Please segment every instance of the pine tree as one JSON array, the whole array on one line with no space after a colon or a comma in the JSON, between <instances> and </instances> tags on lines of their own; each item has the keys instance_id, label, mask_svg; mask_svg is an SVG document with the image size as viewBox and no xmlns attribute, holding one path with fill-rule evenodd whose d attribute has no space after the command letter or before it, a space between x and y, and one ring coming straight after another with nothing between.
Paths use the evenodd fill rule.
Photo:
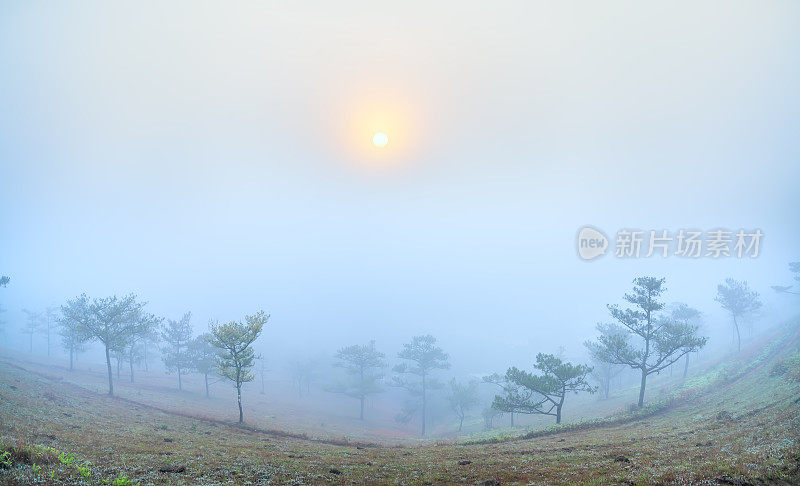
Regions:
<instances>
[{"instance_id":1,"label":"pine tree","mask_svg":"<svg viewBox=\"0 0 800 486\"><path fill-rule=\"evenodd\" d=\"M64 318L75 322L80 332L92 340L100 342L104 346L107 368L109 389L108 394L114 396L111 360L112 351L123 353L132 340L139 334L152 328L159 320L151 314L147 314L143 310L146 303L137 301L136 294L130 294L120 298L116 296L89 299L85 294L69 301L61 307Z\"/></svg>"},{"instance_id":2,"label":"pine tree","mask_svg":"<svg viewBox=\"0 0 800 486\"><path fill-rule=\"evenodd\" d=\"M393 379L393 384L407 390L413 396L421 398L421 417L422 423L421 434L424 438L426 431L427 407L428 393L429 389L437 389L443 386L430 375L437 369L449 369L448 356L440 347L436 346L436 338L430 335L414 336L411 342L404 345L403 350L397 354L399 358L409 362L395 366L394 371L398 374Z\"/></svg>"},{"instance_id":3,"label":"pine tree","mask_svg":"<svg viewBox=\"0 0 800 486\"><path fill-rule=\"evenodd\" d=\"M451 408L455 413L459 419L459 424L458 431L462 431L464 418L469 411L478 405L478 382L473 380L465 384L460 383L454 378L449 382L450 392L447 398Z\"/></svg>"},{"instance_id":4,"label":"pine tree","mask_svg":"<svg viewBox=\"0 0 800 486\"><path fill-rule=\"evenodd\" d=\"M386 365L384 361L385 355L375 349L375 342L371 341L368 345L352 345L339 349L336 356L337 361L336 366L344 368L349 378L348 382L330 387L329 391L341 393L359 400L360 404L359 419L364 420L364 409L365 401L368 396L382 392L380 381L383 376L382 370Z\"/></svg>"},{"instance_id":5,"label":"pine tree","mask_svg":"<svg viewBox=\"0 0 800 486\"><path fill-rule=\"evenodd\" d=\"M531 414L538 414L554 416L557 424L561 424L563 405L568 394L582 391L593 393L597 390L589 384L586 378L593 368L582 364L574 365L551 354L538 353L536 357L535 369L539 370L541 374L533 374L513 367L508 369L506 376L507 381L515 385L503 395L496 396L494 401L493 406L505 412L512 412Z\"/></svg>"},{"instance_id":6,"label":"pine tree","mask_svg":"<svg viewBox=\"0 0 800 486\"><path fill-rule=\"evenodd\" d=\"M241 393L242 384L253 380L254 376L251 372L256 357L252 346L253 342L258 338L269 318L262 310L253 315L245 316L245 323L232 321L227 324L212 324L210 342L219 350L220 358L218 364L218 374L234 382L237 392L237 397L239 412L239 423L243 423L243 415Z\"/></svg>"},{"instance_id":7,"label":"pine tree","mask_svg":"<svg viewBox=\"0 0 800 486\"><path fill-rule=\"evenodd\" d=\"M737 281L731 278L727 278L724 283L717 286L717 295L715 299L732 317L733 322L737 338L737 350L741 352L741 342L740 329L738 320L758 310L762 305L758 293L749 289L746 281Z\"/></svg>"},{"instance_id":8,"label":"pine tree","mask_svg":"<svg viewBox=\"0 0 800 486\"><path fill-rule=\"evenodd\" d=\"M663 278L641 277L635 279L633 293L625 294L624 300L632 304L632 308L621 309L615 305L608 306L611 315L620 324L606 327L606 332L602 330L597 342L592 345L598 358L608 363L625 365L640 371L641 375L638 406L643 408L647 377L666 368L688 353L696 351L705 345L707 338L698 336L698 327L677 322L659 316L659 312L664 308L664 304L657 299L666 291Z\"/></svg>"},{"instance_id":9,"label":"pine tree","mask_svg":"<svg viewBox=\"0 0 800 486\"><path fill-rule=\"evenodd\" d=\"M218 350L211 343L212 336L208 332L193 339L189 347L192 369L196 371L204 376L205 392L207 399L210 395L209 386L209 375L216 373L219 357Z\"/></svg>"},{"instance_id":10,"label":"pine tree","mask_svg":"<svg viewBox=\"0 0 800 486\"><path fill-rule=\"evenodd\" d=\"M161 349L162 355L162 359L168 372L177 372L179 390L182 390L182 372L190 369L192 365L190 351L190 344L192 339L191 312L186 312L179 321L168 319L166 323L162 325L160 333L162 339L166 345Z\"/></svg>"}]
</instances>

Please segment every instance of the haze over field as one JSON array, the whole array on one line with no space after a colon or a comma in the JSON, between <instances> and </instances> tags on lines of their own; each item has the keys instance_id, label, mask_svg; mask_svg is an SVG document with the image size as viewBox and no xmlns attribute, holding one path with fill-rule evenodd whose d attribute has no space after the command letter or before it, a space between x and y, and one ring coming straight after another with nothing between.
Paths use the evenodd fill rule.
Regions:
<instances>
[{"instance_id":1,"label":"haze over field","mask_svg":"<svg viewBox=\"0 0 800 486\"><path fill-rule=\"evenodd\" d=\"M197 342L225 350L241 329L218 327L244 320L253 334L254 382L244 381L238 418L258 430L296 431L340 445L341 438L409 444L423 437L495 441L525 431L534 435L557 420L513 394L554 369L575 373L563 421L612 420L617 445L634 434L624 423L667 410L658 427L686 418L692 441L709 442L704 428L718 405L715 387L778 384L770 370L796 360L800 224L800 90L800 2L508 2L490 6L469 2L219 3L182 1L123 4L100 2L4 2L0 7L0 276L11 277L0 289L0 395L12 405L0 410L0 451L25 428L12 417L46 394L64 398L52 410L68 410L91 393L106 418L125 412L128 402L101 401L113 378L116 396L168 415L164 426L201 416L222 427L236 420L237 389L216 375L233 365L214 355L207 374L184 358L186 329ZM745 448L754 420L794 423L795 380L739 405L740 420L712 440ZM371 358L375 374L359 407L341 388L347 346ZM92 299L136 293L118 322L150 322L149 332L128 330L113 339L92 327L112 313ZM73 370L54 326L49 351L42 322L81 323L81 337L90 340ZM606 255L587 261L579 256L578 232L589 225L608 238ZM616 338L619 328L640 349L666 354L665 361L637 366ZM696 258L678 256L678 234L700 230L705 245ZM640 257L618 256L625 230L644 231ZM650 230L672 237L667 257L647 255ZM729 256L709 256L714 230L730 231ZM635 341L639 324L666 330L657 345ZM772 396L775 416L742 418ZM412 354L427 346L431 353L423 379ZM738 256L736 231L760 237ZM42 418L38 433L68 440ZM439 379L441 387L419 394L429 375ZM631 291L651 292L650 301L624 298ZM784 469L753 456L770 474ZM644 311L633 319L613 305ZM234 426L231 441L251 441ZM73 436L68 445L94 451ZM711 466L702 478L723 474Z\"/></svg>"},{"instance_id":2,"label":"haze over field","mask_svg":"<svg viewBox=\"0 0 800 486\"><path fill-rule=\"evenodd\" d=\"M58 5L10 3L2 7L0 111L0 243L3 272L15 278L5 297L11 320L21 320L20 309L57 304L84 291L94 296L137 291L156 313L176 318L191 309L200 328L211 318L228 320L262 307L274 315L265 337L279 349L306 347L321 350L367 336L388 344L428 331L466 354L485 356L523 343L515 358L563 345L574 354L612 300L639 274L668 274L672 298L700 305L712 297L716 283L728 275L745 278L761 289L776 282L795 255L800 226L797 217L798 140L800 16L792 3L751 3L713 4L557 6L519 2L486 10L466 5L419 6L224 5L175 3L154 8L102 4ZM586 264L575 257L575 233L589 223L612 235L619 229L760 228L765 234L762 254L754 260L604 259ZM396 134L385 154L371 149L372 124Z\"/></svg>"}]
</instances>

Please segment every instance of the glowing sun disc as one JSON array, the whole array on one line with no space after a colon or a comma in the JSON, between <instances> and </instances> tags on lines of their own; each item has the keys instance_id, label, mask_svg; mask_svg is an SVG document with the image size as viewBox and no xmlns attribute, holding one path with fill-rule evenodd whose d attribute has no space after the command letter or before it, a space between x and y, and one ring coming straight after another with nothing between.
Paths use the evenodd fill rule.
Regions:
<instances>
[{"instance_id":1,"label":"glowing sun disc","mask_svg":"<svg viewBox=\"0 0 800 486\"><path fill-rule=\"evenodd\" d=\"M388 141L388 136L384 133L382 132L378 132L373 135L372 142L374 146L379 147L384 147L387 145Z\"/></svg>"}]
</instances>

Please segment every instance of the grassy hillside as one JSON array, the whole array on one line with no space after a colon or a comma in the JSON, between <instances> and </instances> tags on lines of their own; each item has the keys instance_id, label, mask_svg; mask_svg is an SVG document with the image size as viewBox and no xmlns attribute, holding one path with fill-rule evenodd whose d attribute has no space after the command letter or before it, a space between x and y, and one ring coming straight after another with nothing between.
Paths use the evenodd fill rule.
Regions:
<instances>
[{"instance_id":1,"label":"grassy hillside","mask_svg":"<svg viewBox=\"0 0 800 486\"><path fill-rule=\"evenodd\" d=\"M671 394L651 402L643 410L536 431L521 437L481 437L471 441L394 445L352 442L331 436L315 439L279 432L240 427L214 419L191 416L132 397L112 398L33 366L0 359L0 482L4 484L312 484L327 483L476 484L492 480L502 484L653 484L662 483L697 484L800 483L800 328L790 324L769 338L697 375Z\"/></svg>"}]
</instances>

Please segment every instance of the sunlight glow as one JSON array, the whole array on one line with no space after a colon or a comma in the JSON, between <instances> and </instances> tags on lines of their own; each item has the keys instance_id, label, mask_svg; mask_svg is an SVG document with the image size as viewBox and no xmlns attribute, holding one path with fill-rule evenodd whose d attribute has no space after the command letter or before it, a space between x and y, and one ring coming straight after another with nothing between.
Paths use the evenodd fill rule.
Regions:
<instances>
[{"instance_id":1,"label":"sunlight glow","mask_svg":"<svg viewBox=\"0 0 800 486\"><path fill-rule=\"evenodd\" d=\"M381 132L378 132L373 135L372 141L374 146L381 148L386 146L388 142L388 137L385 133Z\"/></svg>"}]
</instances>

